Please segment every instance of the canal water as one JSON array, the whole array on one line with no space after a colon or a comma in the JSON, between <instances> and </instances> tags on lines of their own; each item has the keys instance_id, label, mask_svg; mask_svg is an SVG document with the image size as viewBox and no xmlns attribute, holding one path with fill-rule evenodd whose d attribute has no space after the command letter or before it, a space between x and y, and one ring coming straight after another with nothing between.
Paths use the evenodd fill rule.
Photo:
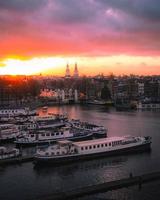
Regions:
<instances>
[{"instance_id":1,"label":"canal water","mask_svg":"<svg viewBox=\"0 0 160 200\"><path fill-rule=\"evenodd\" d=\"M129 112L120 112L100 106L83 106L75 105L74 106L48 107L48 113L54 113L67 114L69 118L79 119L83 121L86 121L105 126L108 130L108 136L138 135L143 136L151 136L153 141L151 152L119 156L87 161L56 167L34 168L32 162L26 163L20 165L0 166L0 200L22 200L37 199L40 197L45 200L45 196L55 193L55 192L68 191L72 189L122 178L128 177L130 172L134 175L160 170L160 112L147 111L139 112L135 111ZM87 197L79 198L79 200L85 200L89 199L96 200L108 199L121 200L147 200L159 200L160 194L160 181L147 184L142 186L141 190L136 186ZM40 115L45 115L45 114L40 107L38 111Z\"/></svg>"}]
</instances>

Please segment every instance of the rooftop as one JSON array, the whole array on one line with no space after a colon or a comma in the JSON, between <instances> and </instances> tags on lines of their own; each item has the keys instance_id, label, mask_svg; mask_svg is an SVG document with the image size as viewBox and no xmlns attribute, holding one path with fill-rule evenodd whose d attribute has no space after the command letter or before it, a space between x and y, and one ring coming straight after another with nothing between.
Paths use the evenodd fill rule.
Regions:
<instances>
[{"instance_id":1,"label":"rooftop","mask_svg":"<svg viewBox=\"0 0 160 200\"><path fill-rule=\"evenodd\" d=\"M110 138L105 138L90 140L78 142L73 142L73 144L75 144L77 146L82 146L89 145L98 144L110 142L115 141L123 140L125 138L123 137L108 137Z\"/></svg>"}]
</instances>

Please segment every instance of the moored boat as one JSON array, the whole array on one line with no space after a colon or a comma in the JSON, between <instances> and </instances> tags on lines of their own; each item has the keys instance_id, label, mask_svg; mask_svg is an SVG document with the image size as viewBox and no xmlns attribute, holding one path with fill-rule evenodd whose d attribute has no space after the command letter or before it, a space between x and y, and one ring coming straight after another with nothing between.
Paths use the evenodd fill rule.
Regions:
<instances>
[{"instance_id":1,"label":"moored boat","mask_svg":"<svg viewBox=\"0 0 160 200\"><path fill-rule=\"evenodd\" d=\"M86 104L97 105L103 105L103 106L107 104L107 102L102 100L91 100L86 102L88 103Z\"/></svg>"},{"instance_id":2,"label":"moored boat","mask_svg":"<svg viewBox=\"0 0 160 200\"><path fill-rule=\"evenodd\" d=\"M9 149L5 147L1 146L3 147L0 147L0 160L6 160L4 159L14 158L20 156L20 153L19 149L13 148Z\"/></svg>"},{"instance_id":3,"label":"moored boat","mask_svg":"<svg viewBox=\"0 0 160 200\"><path fill-rule=\"evenodd\" d=\"M50 145L48 148L44 149L38 149L35 155L35 159L34 164L50 164L48 163L57 164L66 163L75 161L86 160L93 158L98 158L103 156L107 156L116 155L124 153L144 151L150 149L151 142L151 138L149 137L141 137L125 136L123 137L114 137L99 139L84 141L78 142L64 141L60 141L55 145Z\"/></svg>"},{"instance_id":4,"label":"moored boat","mask_svg":"<svg viewBox=\"0 0 160 200\"><path fill-rule=\"evenodd\" d=\"M50 129L34 130L31 132L30 132L22 137L17 139L14 143L18 146L31 146L47 144L58 141L58 140L62 140L66 139L76 141L91 139L92 139L93 135L94 134L88 131L82 131L78 130L68 127L61 127L63 128L55 129Z\"/></svg>"},{"instance_id":5,"label":"moored boat","mask_svg":"<svg viewBox=\"0 0 160 200\"><path fill-rule=\"evenodd\" d=\"M107 137L107 128L106 130L103 126L99 126L91 123L86 122L82 122L79 120L72 119L71 121L70 119L69 123L71 124L71 126L77 129L87 131L91 131L93 134L95 138L102 138Z\"/></svg>"},{"instance_id":6,"label":"moored boat","mask_svg":"<svg viewBox=\"0 0 160 200\"><path fill-rule=\"evenodd\" d=\"M21 135L21 133L16 125L12 124L1 124L0 127L0 142L4 142L16 139L17 137Z\"/></svg>"},{"instance_id":7,"label":"moored boat","mask_svg":"<svg viewBox=\"0 0 160 200\"><path fill-rule=\"evenodd\" d=\"M0 117L7 117L22 116L31 116L36 115L36 110L31 110L31 109L27 107L26 108L22 107L24 108L6 108L0 109Z\"/></svg>"},{"instance_id":8,"label":"moored boat","mask_svg":"<svg viewBox=\"0 0 160 200\"><path fill-rule=\"evenodd\" d=\"M41 116L35 116L33 120L35 120L33 121L37 124L37 128L40 129L50 128L61 127L65 125L66 121L67 120L65 116L61 115L51 114L53 115Z\"/></svg>"}]
</instances>

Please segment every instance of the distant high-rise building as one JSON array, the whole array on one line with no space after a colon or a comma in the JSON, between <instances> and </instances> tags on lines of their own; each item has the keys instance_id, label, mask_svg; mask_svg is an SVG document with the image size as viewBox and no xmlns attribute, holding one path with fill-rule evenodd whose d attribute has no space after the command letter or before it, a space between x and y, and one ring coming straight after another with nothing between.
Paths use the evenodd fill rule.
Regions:
<instances>
[{"instance_id":1,"label":"distant high-rise building","mask_svg":"<svg viewBox=\"0 0 160 200\"><path fill-rule=\"evenodd\" d=\"M67 62L66 70L65 77L66 78L70 78L71 77L70 72L69 66Z\"/></svg>"},{"instance_id":2,"label":"distant high-rise building","mask_svg":"<svg viewBox=\"0 0 160 200\"><path fill-rule=\"evenodd\" d=\"M74 78L78 78L79 77L78 66L77 68L77 63L75 63L74 75L73 76Z\"/></svg>"}]
</instances>

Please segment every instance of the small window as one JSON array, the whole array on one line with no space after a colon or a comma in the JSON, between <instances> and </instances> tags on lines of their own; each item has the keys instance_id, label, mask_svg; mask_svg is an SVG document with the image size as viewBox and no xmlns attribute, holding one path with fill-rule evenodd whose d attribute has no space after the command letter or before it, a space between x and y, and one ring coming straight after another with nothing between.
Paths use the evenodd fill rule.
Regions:
<instances>
[{"instance_id":1,"label":"small window","mask_svg":"<svg viewBox=\"0 0 160 200\"><path fill-rule=\"evenodd\" d=\"M105 146L103 145L105 144L101 144L101 147Z\"/></svg>"},{"instance_id":2,"label":"small window","mask_svg":"<svg viewBox=\"0 0 160 200\"><path fill-rule=\"evenodd\" d=\"M111 143L109 143L109 146L111 146Z\"/></svg>"},{"instance_id":3,"label":"small window","mask_svg":"<svg viewBox=\"0 0 160 200\"><path fill-rule=\"evenodd\" d=\"M83 147L81 147L81 150L83 150Z\"/></svg>"},{"instance_id":4,"label":"small window","mask_svg":"<svg viewBox=\"0 0 160 200\"><path fill-rule=\"evenodd\" d=\"M107 143L105 143L106 148L107 147Z\"/></svg>"},{"instance_id":5,"label":"small window","mask_svg":"<svg viewBox=\"0 0 160 200\"><path fill-rule=\"evenodd\" d=\"M94 145L93 148L96 148L96 145Z\"/></svg>"},{"instance_id":6,"label":"small window","mask_svg":"<svg viewBox=\"0 0 160 200\"><path fill-rule=\"evenodd\" d=\"M56 134L52 133L51 132L51 136L54 136Z\"/></svg>"},{"instance_id":7,"label":"small window","mask_svg":"<svg viewBox=\"0 0 160 200\"><path fill-rule=\"evenodd\" d=\"M89 149L92 149L92 146L89 146Z\"/></svg>"},{"instance_id":8,"label":"small window","mask_svg":"<svg viewBox=\"0 0 160 200\"><path fill-rule=\"evenodd\" d=\"M44 137L46 135L43 133L40 135Z\"/></svg>"},{"instance_id":9,"label":"small window","mask_svg":"<svg viewBox=\"0 0 160 200\"><path fill-rule=\"evenodd\" d=\"M88 147L88 146L86 146L85 148L87 151Z\"/></svg>"},{"instance_id":10,"label":"small window","mask_svg":"<svg viewBox=\"0 0 160 200\"><path fill-rule=\"evenodd\" d=\"M61 135L63 135L63 132L61 132Z\"/></svg>"},{"instance_id":11,"label":"small window","mask_svg":"<svg viewBox=\"0 0 160 200\"><path fill-rule=\"evenodd\" d=\"M58 131L56 134L57 135L59 135Z\"/></svg>"},{"instance_id":12,"label":"small window","mask_svg":"<svg viewBox=\"0 0 160 200\"><path fill-rule=\"evenodd\" d=\"M101 146L98 144L97 147L98 148Z\"/></svg>"},{"instance_id":13,"label":"small window","mask_svg":"<svg viewBox=\"0 0 160 200\"><path fill-rule=\"evenodd\" d=\"M46 133L46 136L50 136L50 134L48 133Z\"/></svg>"},{"instance_id":14,"label":"small window","mask_svg":"<svg viewBox=\"0 0 160 200\"><path fill-rule=\"evenodd\" d=\"M34 137L34 134L31 134L31 137Z\"/></svg>"}]
</instances>

